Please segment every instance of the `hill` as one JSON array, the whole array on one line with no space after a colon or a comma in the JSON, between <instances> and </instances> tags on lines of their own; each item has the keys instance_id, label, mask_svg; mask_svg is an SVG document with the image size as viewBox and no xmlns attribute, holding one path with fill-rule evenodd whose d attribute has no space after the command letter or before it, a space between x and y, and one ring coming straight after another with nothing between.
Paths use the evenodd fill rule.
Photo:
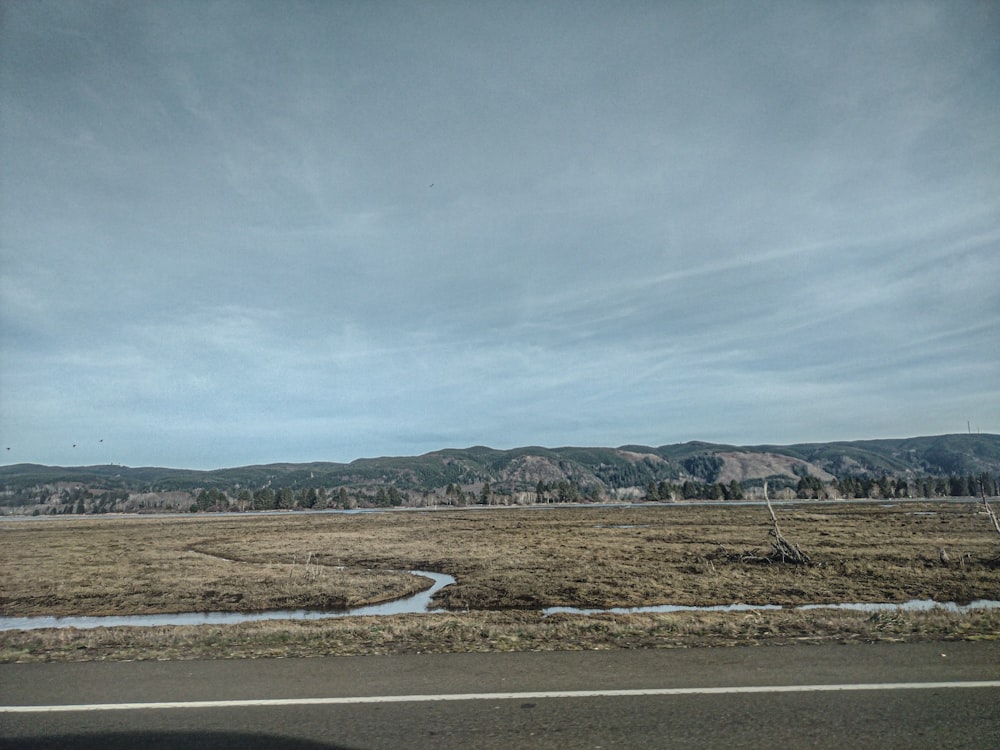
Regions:
<instances>
[{"instance_id":1,"label":"hill","mask_svg":"<svg viewBox=\"0 0 1000 750\"><path fill-rule=\"evenodd\" d=\"M25 463L0 467L0 504L9 512L93 512L127 510L235 509L367 505L408 505L479 502L515 502L692 498L733 499L768 482L773 489L841 496L876 493L973 494L982 475L991 488L1000 472L1000 435L958 434L941 436L787 445L736 446L697 442L658 446L628 445L616 448L532 447L498 450L483 446L439 450L419 456L368 458L347 462L278 463L203 471L149 467L132 468L121 466L53 467Z\"/></svg>"}]
</instances>

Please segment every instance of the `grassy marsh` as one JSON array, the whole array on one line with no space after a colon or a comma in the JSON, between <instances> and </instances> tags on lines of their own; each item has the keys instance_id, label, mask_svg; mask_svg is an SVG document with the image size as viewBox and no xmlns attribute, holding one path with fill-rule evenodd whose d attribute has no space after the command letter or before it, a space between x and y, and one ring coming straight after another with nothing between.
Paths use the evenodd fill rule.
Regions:
<instances>
[{"instance_id":1,"label":"grassy marsh","mask_svg":"<svg viewBox=\"0 0 1000 750\"><path fill-rule=\"evenodd\" d=\"M810 567L742 563L732 553L767 549L769 522L764 508L749 506L704 506L457 510L350 515L310 514L234 517L48 519L0 524L0 556L5 574L0 590L0 614L129 614L207 610L246 611L279 608L327 609L386 600L410 593L431 583L398 571L419 568L452 574L458 583L439 592L437 602L454 613L306 622L274 622L219 626L0 632L0 659L164 658L567 648L612 648L833 639L992 638L1000 629L998 612L865 613L838 611L763 611L542 617L538 610L547 606L605 607L646 605L777 604L1000 598L1000 541L973 504L904 503L893 506L839 503L778 507L783 532L818 563Z\"/></svg>"}]
</instances>

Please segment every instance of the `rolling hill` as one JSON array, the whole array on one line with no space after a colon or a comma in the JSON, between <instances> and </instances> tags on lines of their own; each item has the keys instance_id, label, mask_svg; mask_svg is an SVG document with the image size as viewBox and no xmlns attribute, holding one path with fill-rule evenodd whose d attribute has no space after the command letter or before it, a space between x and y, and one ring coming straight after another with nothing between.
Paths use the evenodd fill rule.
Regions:
<instances>
[{"instance_id":1,"label":"rolling hill","mask_svg":"<svg viewBox=\"0 0 1000 750\"><path fill-rule=\"evenodd\" d=\"M439 450L419 456L366 458L346 463L319 462L266 464L205 471L151 467L132 468L114 465L67 467L19 464L0 467L0 504L9 512L91 512L102 510L189 509L199 500L201 509L231 508L242 498L239 508L258 507L261 494L278 507L368 503L397 505L444 501L462 504L499 496L508 501L530 495L534 500L633 499L644 497L650 484L663 486L665 499L674 488L694 486L696 492L711 486L759 487L766 479L773 488L793 488L805 478L817 485L828 485L846 477L869 479L869 483L889 477L901 483L919 478L1000 476L1000 436L989 434L957 434L940 436L786 445L735 446L696 442L658 446L628 445L616 448L532 447L498 450L483 446Z\"/></svg>"}]
</instances>

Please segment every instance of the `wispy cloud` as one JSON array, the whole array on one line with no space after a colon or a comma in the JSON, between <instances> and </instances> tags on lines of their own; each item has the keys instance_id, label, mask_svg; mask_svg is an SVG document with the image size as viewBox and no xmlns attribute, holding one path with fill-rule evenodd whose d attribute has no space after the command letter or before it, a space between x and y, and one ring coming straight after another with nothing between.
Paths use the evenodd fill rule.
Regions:
<instances>
[{"instance_id":1,"label":"wispy cloud","mask_svg":"<svg viewBox=\"0 0 1000 750\"><path fill-rule=\"evenodd\" d=\"M764 9L737 3L606 8L585 3L489 8L458 3L388 9L346 4L122 4L94 1L9 4L0 33L0 226L0 440L11 445L9 460L80 463L112 460L199 466L423 451L455 444L659 443L698 437L733 442L769 442L943 432L974 422L1000 431L1000 358L989 345L1000 325L999 121L993 101L1000 82L997 8L974 2L877 3L847 12L823 2Z\"/></svg>"}]
</instances>

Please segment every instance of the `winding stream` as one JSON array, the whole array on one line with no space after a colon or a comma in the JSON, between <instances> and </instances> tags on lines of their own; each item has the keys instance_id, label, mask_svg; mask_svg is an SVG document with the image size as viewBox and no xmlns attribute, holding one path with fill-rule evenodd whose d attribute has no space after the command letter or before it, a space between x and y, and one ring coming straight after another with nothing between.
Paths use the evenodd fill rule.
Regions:
<instances>
[{"instance_id":1,"label":"winding stream","mask_svg":"<svg viewBox=\"0 0 1000 750\"><path fill-rule=\"evenodd\" d=\"M196 612L161 614L109 616L62 616L0 617L0 631L51 628L67 628L90 629L101 627L147 627L177 625L233 624L245 622L271 620L313 620L360 616L378 616L417 613L441 612L431 608L432 597L437 591L456 582L452 576L428 571L412 570L410 574L431 579L435 582L430 588L409 596L387 602L334 611L294 610L274 610L262 612Z\"/></svg>"},{"instance_id":2,"label":"winding stream","mask_svg":"<svg viewBox=\"0 0 1000 750\"><path fill-rule=\"evenodd\" d=\"M260 612L196 612L160 614L111 616L62 616L0 617L0 631L54 628L145 627L180 625L230 624L270 620L316 620L348 617L427 613L438 613L446 610L431 609L433 594L456 581L451 575L413 569L410 574L432 579L434 583L430 588L407 597L387 602L334 611L296 610L276 610ZM937 602L933 600L914 600L897 603L851 603L809 604L789 606L773 605L732 604L704 606L665 605L601 608L551 607L542 610L542 616L564 613L582 615L605 614L629 614L713 611L732 612L746 612L758 610L796 610L841 609L869 612L894 611L927 611L937 608L950 612L964 612L981 609L1000 609L1000 601L983 599L961 605L954 602Z\"/></svg>"}]
</instances>

